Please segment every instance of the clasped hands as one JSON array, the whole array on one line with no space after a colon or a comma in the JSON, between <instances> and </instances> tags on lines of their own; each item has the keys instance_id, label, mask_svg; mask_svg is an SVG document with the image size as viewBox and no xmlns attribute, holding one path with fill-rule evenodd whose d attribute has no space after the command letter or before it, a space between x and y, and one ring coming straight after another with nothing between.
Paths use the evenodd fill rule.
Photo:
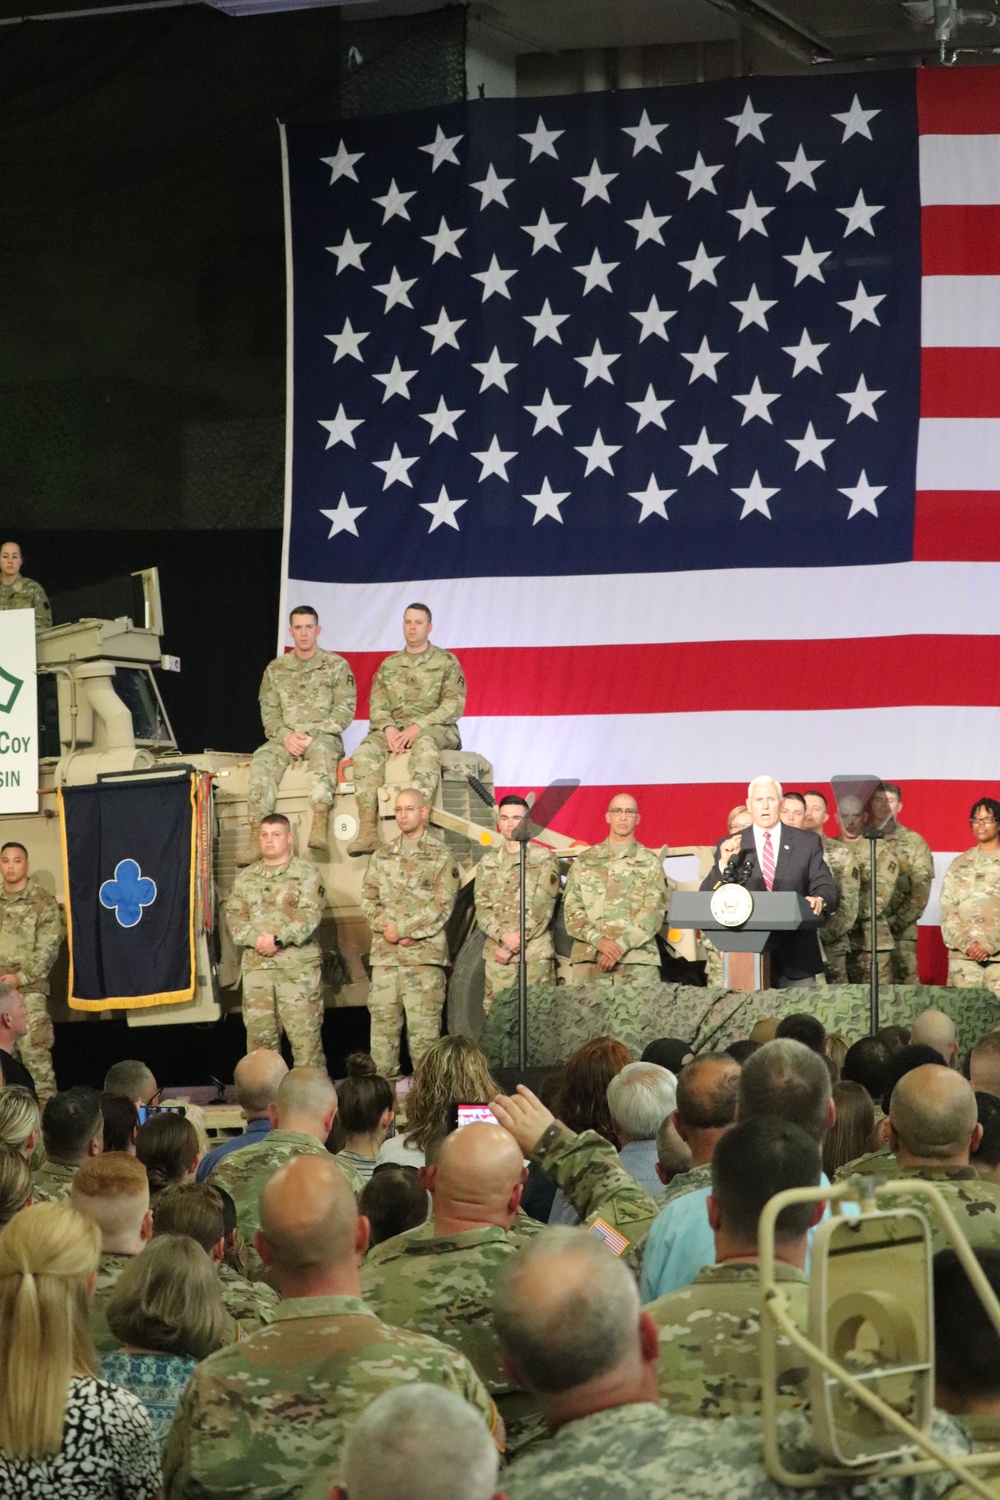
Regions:
<instances>
[{"instance_id":1,"label":"clasped hands","mask_svg":"<svg viewBox=\"0 0 1000 1500\"><path fill-rule=\"evenodd\" d=\"M420 725L413 723L403 730L399 730L392 726L387 727L384 732L388 747L392 754L401 754L410 748L420 732Z\"/></svg>"}]
</instances>

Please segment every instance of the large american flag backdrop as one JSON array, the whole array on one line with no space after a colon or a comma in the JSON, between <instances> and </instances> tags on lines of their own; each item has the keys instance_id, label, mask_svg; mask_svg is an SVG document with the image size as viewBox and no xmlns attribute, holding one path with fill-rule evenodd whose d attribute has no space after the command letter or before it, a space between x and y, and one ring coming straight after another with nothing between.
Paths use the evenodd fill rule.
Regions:
<instances>
[{"instance_id":1,"label":"large american flag backdrop","mask_svg":"<svg viewBox=\"0 0 1000 1500\"><path fill-rule=\"evenodd\" d=\"M975 795L997 791L1000 653L1000 78L986 68L748 80L615 94L495 101L285 131L289 306L289 410L283 607L310 601L320 611L324 644L346 654L358 675L360 716L377 661L401 645L401 610L413 598L432 605L435 640L460 656L470 685L462 740L493 761L498 787L539 788L558 776L581 778L559 826L587 840L602 837L608 795L624 787L639 795L646 842L714 842L750 776L768 770L790 787L826 786L832 774L872 771L903 783L905 823L925 833L942 867L970 841L966 818ZM921 967L941 971L929 929Z\"/></svg>"}]
</instances>

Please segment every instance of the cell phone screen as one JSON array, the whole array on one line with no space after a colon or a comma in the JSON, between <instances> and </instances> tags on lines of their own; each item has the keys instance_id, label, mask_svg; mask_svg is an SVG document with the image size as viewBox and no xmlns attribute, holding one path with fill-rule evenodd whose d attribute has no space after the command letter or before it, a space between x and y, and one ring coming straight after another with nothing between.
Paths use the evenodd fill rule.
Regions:
<instances>
[{"instance_id":1,"label":"cell phone screen","mask_svg":"<svg viewBox=\"0 0 1000 1500\"><path fill-rule=\"evenodd\" d=\"M457 1119L456 1123L457 1129L472 1123L497 1123L488 1105L469 1103L457 1103L456 1108Z\"/></svg>"}]
</instances>

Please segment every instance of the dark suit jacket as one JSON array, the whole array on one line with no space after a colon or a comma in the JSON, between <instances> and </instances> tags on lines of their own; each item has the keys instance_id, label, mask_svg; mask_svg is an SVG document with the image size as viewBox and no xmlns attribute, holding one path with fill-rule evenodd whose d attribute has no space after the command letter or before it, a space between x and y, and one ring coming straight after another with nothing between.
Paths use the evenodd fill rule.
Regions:
<instances>
[{"instance_id":1,"label":"dark suit jacket","mask_svg":"<svg viewBox=\"0 0 1000 1500\"><path fill-rule=\"evenodd\" d=\"M822 843L819 835L811 831L789 827L779 823L771 832L777 855L773 890L822 897L829 913L838 905L839 896L833 876L824 860ZM772 978L801 979L823 972L823 964L818 938L814 929L786 934L771 952ZM740 851L749 853L752 860L751 874L744 884L753 892L767 889L757 859L753 826L742 832ZM720 872L717 863L702 884L702 890L712 890L719 882Z\"/></svg>"}]
</instances>

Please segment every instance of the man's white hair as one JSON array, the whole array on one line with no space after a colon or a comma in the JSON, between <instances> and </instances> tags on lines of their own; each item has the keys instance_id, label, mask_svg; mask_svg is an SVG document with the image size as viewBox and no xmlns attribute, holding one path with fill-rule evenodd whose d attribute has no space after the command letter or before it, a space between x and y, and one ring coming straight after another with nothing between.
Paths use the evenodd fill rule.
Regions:
<instances>
[{"instance_id":1,"label":"man's white hair","mask_svg":"<svg viewBox=\"0 0 1000 1500\"><path fill-rule=\"evenodd\" d=\"M341 1465L342 1484L350 1500L490 1500L497 1488L499 1455L482 1415L455 1394L436 1385L413 1383L390 1389L377 1398L353 1421L343 1451Z\"/></svg>"},{"instance_id":2,"label":"man's white hair","mask_svg":"<svg viewBox=\"0 0 1000 1500\"><path fill-rule=\"evenodd\" d=\"M747 790L747 800L748 804L754 793L754 789L759 785L768 784L773 785L777 790L779 800L783 797L783 792L781 784L775 777L768 775L757 775L749 782Z\"/></svg>"},{"instance_id":3,"label":"man's white hair","mask_svg":"<svg viewBox=\"0 0 1000 1500\"><path fill-rule=\"evenodd\" d=\"M633 1140L654 1140L664 1119L673 1113L676 1106L677 1079L671 1071L654 1063L638 1061L628 1064L610 1081L606 1093L611 1117L616 1126Z\"/></svg>"}]
</instances>

